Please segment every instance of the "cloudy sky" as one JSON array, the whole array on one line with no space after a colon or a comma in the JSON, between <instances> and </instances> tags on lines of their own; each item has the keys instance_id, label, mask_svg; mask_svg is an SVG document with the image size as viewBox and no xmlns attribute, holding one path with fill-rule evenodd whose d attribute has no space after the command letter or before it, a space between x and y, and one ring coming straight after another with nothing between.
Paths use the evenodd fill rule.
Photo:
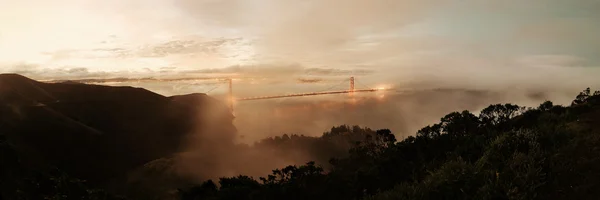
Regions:
<instances>
[{"instance_id":1,"label":"cloudy sky","mask_svg":"<svg viewBox=\"0 0 600 200\"><path fill-rule=\"evenodd\" d=\"M598 84L600 56L600 1L593 0L370 0L100 0L0 0L0 72L16 72L40 79L72 79L91 78L181 76L227 76L234 74L280 78L316 76L326 79L333 77L361 76L366 84L417 82L436 80L448 83L486 87L508 82L536 87L558 82L575 87ZM173 88L159 89L162 93L171 94Z\"/></svg>"},{"instance_id":2,"label":"cloudy sky","mask_svg":"<svg viewBox=\"0 0 600 200\"><path fill-rule=\"evenodd\" d=\"M423 92L412 95L394 94L361 94L370 99L357 104L331 103L332 97L318 97L262 101L236 105L236 125L251 141L265 136L291 132L318 135L333 125L356 124L377 128L389 128L401 135L413 134L419 128L436 121L447 112L467 109L476 111L492 103L516 103L534 107L544 99L567 105L584 87L600 88L600 0L43 0L0 0L0 73L19 73L38 80L61 80L86 79L105 80L104 84L141 86L164 95L173 95L200 92L219 98L228 91L226 86L213 78L235 77L234 94L239 97L344 89L348 87L347 77L356 76L358 88L386 85L400 90L426 87L459 89L458 92ZM479 89L497 92L474 95L463 89ZM163 82L155 79L168 79L173 81ZM346 99L335 96L336 101Z\"/></svg>"}]
</instances>

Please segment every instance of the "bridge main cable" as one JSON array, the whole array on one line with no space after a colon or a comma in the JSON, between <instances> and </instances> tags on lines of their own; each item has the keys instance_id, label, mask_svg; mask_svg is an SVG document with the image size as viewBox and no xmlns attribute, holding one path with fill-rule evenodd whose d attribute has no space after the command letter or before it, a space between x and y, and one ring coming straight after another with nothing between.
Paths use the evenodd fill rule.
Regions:
<instances>
[{"instance_id":1,"label":"bridge main cable","mask_svg":"<svg viewBox=\"0 0 600 200\"><path fill-rule=\"evenodd\" d=\"M289 94L285 95L265 96L253 97L239 98L235 100L238 101L245 101L254 100L269 99L284 98L291 97L312 96L318 95L335 94L351 93L356 92L373 92L385 90L386 89L357 89L353 90L333 91L318 92L306 93Z\"/></svg>"}]
</instances>

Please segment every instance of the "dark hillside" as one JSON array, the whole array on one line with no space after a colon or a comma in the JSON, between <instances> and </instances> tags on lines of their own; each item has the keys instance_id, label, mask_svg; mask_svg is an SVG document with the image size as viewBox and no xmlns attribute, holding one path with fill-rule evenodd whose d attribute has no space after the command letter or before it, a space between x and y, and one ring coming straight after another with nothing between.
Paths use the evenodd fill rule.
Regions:
<instances>
[{"instance_id":1,"label":"dark hillside","mask_svg":"<svg viewBox=\"0 0 600 200\"><path fill-rule=\"evenodd\" d=\"M178 97L168 98L143 89L130 87L113 87L83 84L61 83L42 83L14 74L1 74L0 79L0 132L17 147L18 151L25 155L24 160L32 165L54 165L76 177L101 185L126 176L127 172L145 163L177 152L184 137L194 132L205 123L197 118L197 113L205 109L217 110L224 116L219 123L231 125L232 116L221 103L205 95L196 96L196 101L183 101Z\"/></svg>"}]
</instances>

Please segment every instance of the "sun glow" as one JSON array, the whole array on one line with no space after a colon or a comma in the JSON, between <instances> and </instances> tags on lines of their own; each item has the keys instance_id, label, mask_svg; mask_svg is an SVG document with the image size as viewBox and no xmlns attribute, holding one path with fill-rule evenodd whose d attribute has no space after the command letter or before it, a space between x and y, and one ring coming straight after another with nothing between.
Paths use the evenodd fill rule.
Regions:
<instances>
[{"instance_id":1,"label":"sun glow","mask_svg":"<svg viewBox=\"0 0 600 200\"><path fill-rule=\"evenodd\" d=\"M385 85L380 85L375 88L377 90L385 90L391 88L389 86Z\"/></svg>"}]
</instances>

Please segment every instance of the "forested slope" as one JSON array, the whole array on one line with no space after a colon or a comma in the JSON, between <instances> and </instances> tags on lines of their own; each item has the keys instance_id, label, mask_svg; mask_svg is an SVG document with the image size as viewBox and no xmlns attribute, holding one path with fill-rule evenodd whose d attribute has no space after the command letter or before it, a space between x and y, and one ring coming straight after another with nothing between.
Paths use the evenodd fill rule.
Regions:
<instances>
[{"instance_id":1,"label":"forested slope","mask_svg":"<svg viewBox=\"0 0 600 200\"><path fill-rule=\"evenodd\" d=\"M330 166L325 169L313 161L301 166L290 166L275 170L268 177L257 179L245 176L221 178L217 183L210 180L200 185L181 190L182 199L360 199L378 200L399 199L596 199L600 194L600 102L600 92L593 93L588 89L577 96L572 105L567 107L555 105L548 101L541 104L536 108L527 108L509 104L497 104L486 107L478 117L468 111L454 112L442 117L440 122L423 128L413 137L397 142L389 130L379 130L368 134L362 142L352 147L347 156L331 160Z\"/></svg>"},{"instance_id":2,"label":"forested slope","mask_svg":"<svg viewBox=\"0 0 600 200\"><path fill-rule=\"evenodd\" d=\"M85 180L81 187L86 188L91 186L120 192L126 188L126 182L131 171L148 162L177 153L181 150L181 143L208 123L199 117L197 113L220 112L219 119L213 119L210 123L219 124L225 131L215 133L231 138L234 131L232 122L233 116L222 103L203 94L194 94L182 96L166 97L141 88L104 86L73 83L42 83L17 74L0 74L0 137L2 148L0 160L0 197L11 199L16 198L22 193L31 196L24 199L42 199L69 190L69 198L79 199L83 193L72 192L80 185L66 181Z\"/></svg>"}]
</instances>

